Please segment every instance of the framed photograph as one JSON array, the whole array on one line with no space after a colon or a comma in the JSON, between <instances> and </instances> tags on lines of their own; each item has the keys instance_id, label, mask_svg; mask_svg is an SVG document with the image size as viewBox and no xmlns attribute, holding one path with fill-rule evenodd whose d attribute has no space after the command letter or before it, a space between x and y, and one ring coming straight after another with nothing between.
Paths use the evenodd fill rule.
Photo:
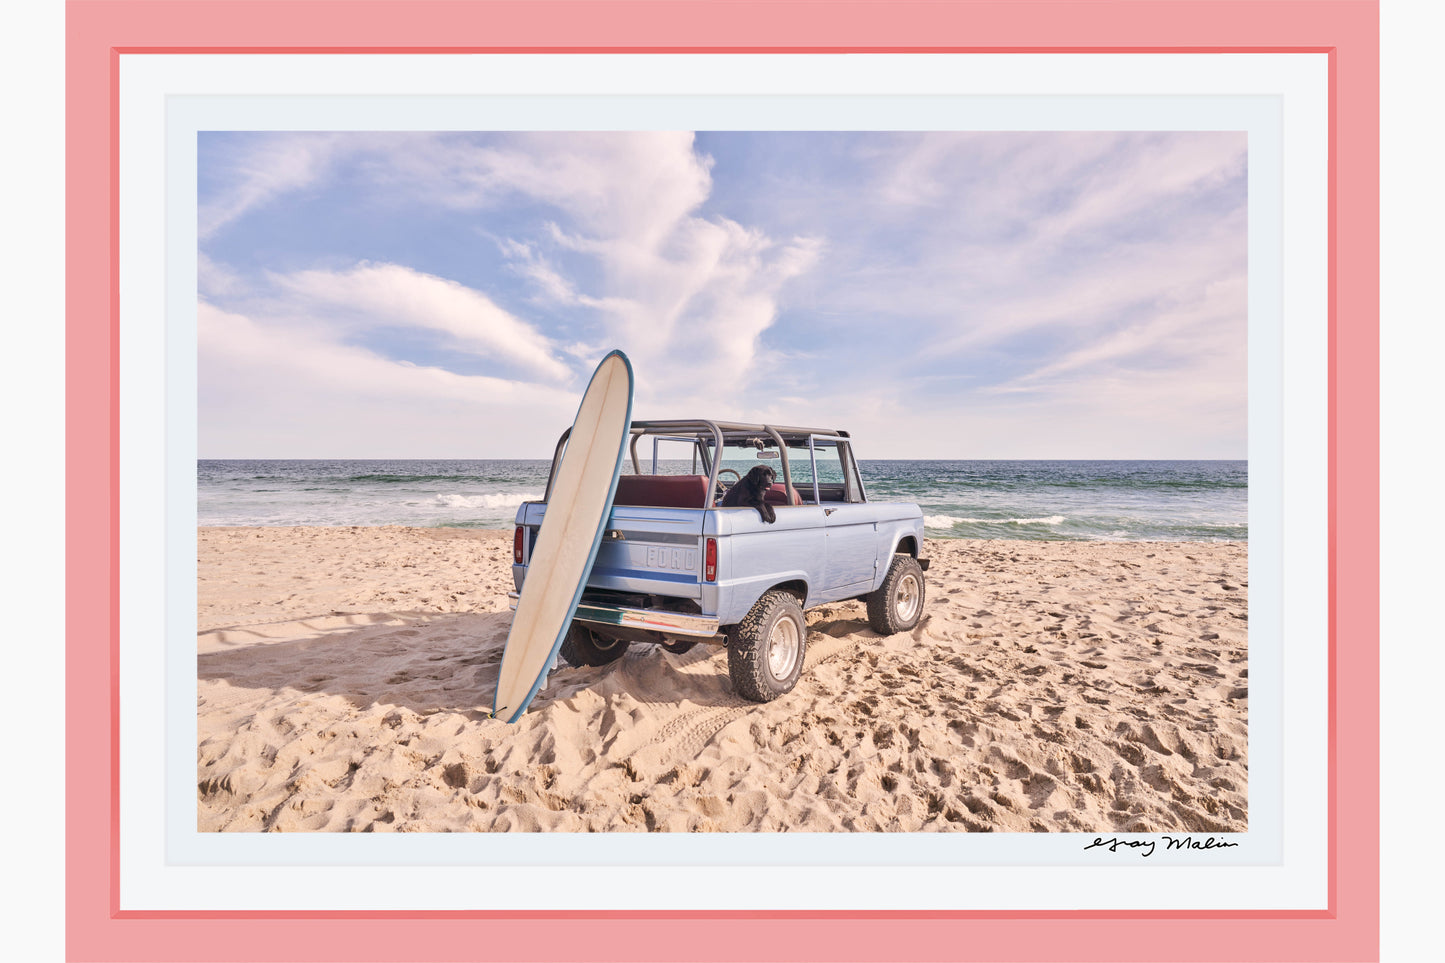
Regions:
<instances>
[{"instance_id":1,"label":"framed photograph","mask_svg":"<svg viewBox=\"0 0 1445 963\"><path fill-rule=\"evenodd\" d=\"M1371 2L777 3L81 3L68 3L67 952L72 959L1364 959L1378 954L1378 774L1378 7Z\"/></svg>"}]
</instances>

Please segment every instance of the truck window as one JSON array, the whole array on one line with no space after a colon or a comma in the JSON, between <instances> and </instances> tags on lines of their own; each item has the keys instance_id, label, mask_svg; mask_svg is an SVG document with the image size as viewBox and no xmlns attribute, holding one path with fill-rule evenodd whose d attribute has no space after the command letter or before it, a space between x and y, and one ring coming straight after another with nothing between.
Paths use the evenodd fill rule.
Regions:
<instances>
[{"instance_id":1,"label":"truck window","mask_svg":"<svg viewBox=\"0 0 1445 963\"><path fill-rule=\"evenodd\" d=\"M684 475L707 474L707 467L696 439L645 435L638 439L636 446L639 473L645 475ZM624 459L622 474L634 474L631 457Z\"/></svg>"},{"instance_id":2,"label":"truck window","mask_svg":"<svg viewBox=\"0 0 1445 963\"><path fill-rule=\"evenodd\" d=\"M819 491L823 501L852 502L863 502L862 491L850 453L847 442L834 438L815 437L813 440Z\"/></svg>"},{"instance_id":3,"label":"truck window","mask_svg":"<svg viewBox=\"0 0 1445 963\"><path fill-rule=\"evenodd\" d=\"M766 465L776 472L778 484L783 482L782 460L777 454L776 446L768 438L768 443L763 450L751 445L736 443L729 443L724 446L720 462L720 468L735 471L739 477L747 475L755 466ZM729 475L723 479L725 484L731 485L735 480ZM771 457L759 457L768 453Z\"/></svg>"},{"instance_id":4,"label":"truck window","mask_svg":"<svg viewBox=\"0 0 1445 963\"><path fill-rule=\"evenodd\" d=\"M816 500L814 484L813 453L809 445L808 439L797 439L787 438L789 466L792 482L804 504L814 504ZM779 467L779 481L781 481L781 468Z\"/></svg>"}]
</instances>

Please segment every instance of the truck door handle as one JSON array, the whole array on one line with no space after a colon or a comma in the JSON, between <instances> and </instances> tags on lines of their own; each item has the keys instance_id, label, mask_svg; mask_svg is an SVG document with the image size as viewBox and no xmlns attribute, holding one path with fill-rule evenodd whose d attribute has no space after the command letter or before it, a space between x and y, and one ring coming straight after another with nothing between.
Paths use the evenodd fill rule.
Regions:
<instances>
[{"instance_id":1,"label":"truck door handle","mask_svg":"<svg viewBox=\"0 0 1445 963\"><path fill-rule=\"evenodd\" d=\"M825 516L829 516L834 513L838 509L834 508L828 508L824 510Z\"/></svg>"}]
</instances>

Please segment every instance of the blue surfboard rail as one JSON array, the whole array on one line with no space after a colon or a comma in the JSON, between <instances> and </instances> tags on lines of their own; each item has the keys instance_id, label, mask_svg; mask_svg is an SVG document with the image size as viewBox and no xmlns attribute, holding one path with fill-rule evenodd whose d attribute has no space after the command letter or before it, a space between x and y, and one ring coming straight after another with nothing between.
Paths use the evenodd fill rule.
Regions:
<instances>
[{"instance_id":1,"label":"blue surfboard rail","mask_svg":"<svg viewBox=\"0 0 1445 963\"><path fill-rule=\"evenodd\" d=\"M493 718L500 718L503 712L512 712L504 721L514 723L523 715L541 688L555 664L561 645L569 629L600 547L615 497L622 463L627 451L629 431L623 428L606 501L589 550L586 566L579 580L565 618L551 648L549 656L533 685L519 707L497 707L494 695ZM607 361L615 356L622 361L626 369L629 386L624 426L630 426L635 389L635 379L630 361L621 350L613 350L600 360L583 395L584 399ZM579 401L578 415L583 402ZM546 525L545 516L542 525Z\"/></svg>"}]
</instances>

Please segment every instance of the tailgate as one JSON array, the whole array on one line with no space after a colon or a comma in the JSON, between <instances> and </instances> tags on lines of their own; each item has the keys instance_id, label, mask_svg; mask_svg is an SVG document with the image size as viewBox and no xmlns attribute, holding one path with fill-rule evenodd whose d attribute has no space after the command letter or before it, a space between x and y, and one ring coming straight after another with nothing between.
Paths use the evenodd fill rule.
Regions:
<instances>
[{"instance_id":1,"label":"tailgate","mask_svg":"<svg viewBox=\"0 0 1445 963\"><path fill-rule=\"evenodd\" d=\"M700 598L702 559L702 534L704 510L619 506L613 508L587 584L589 588L656 594L695 599Z\"/></svg>"},{"instance_id":2,"label":"tailgate","mask_svg":"<svg viewBox=\"0 0 1445 963\"><path fill-rule=\"evenodd\" d=\"M694 599L701 598L703 510L648 507L616 506L611 513L587 584L587 588ZM530 503L524 506L521 523L528 532L528 558L547 507L542 503ZM521 566L513 566L519 589L523 570Z\"/></svg>"}]
</instances>

